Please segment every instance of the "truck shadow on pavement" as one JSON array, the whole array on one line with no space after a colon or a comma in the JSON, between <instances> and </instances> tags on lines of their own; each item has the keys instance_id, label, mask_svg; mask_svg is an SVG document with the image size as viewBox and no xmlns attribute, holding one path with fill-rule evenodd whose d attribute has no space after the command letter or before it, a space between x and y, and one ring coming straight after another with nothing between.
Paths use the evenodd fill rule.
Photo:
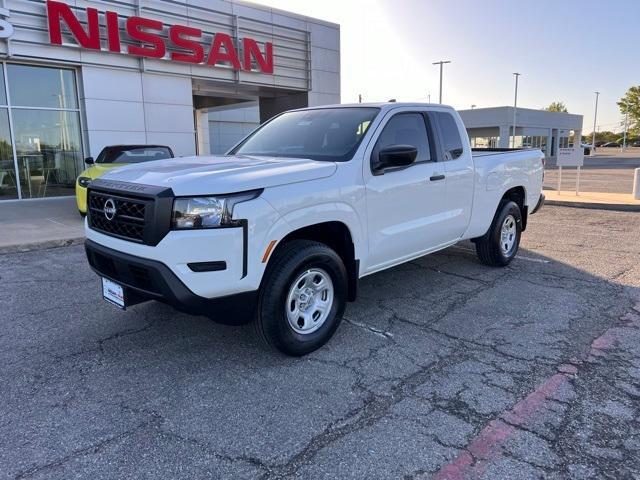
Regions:
<instances>
[{"instance_id":1,"label":"truck shadow on pavement","mask_svg":"<svg viewBox=\"0 0 640 480\"><path fill-rule=\"evenodd\" d=\"M81 247L0 256L1 299L4 321L1 337L3 401L0 422L4 440L0 469L7 478L116 478L125 477L202 478L495 478L632 476L640 471L640 426L634 421L640 414L640 294L637 262L620 262L619 251L581 251L571 246L584 241L574 238L559 246L532 243L507 269L493 269L480 265L467 243L363 279L358 301L348 306L343 324L327 347L297 360L261 348L246 328L221 326L205 318L185 316L160 303L147 303L122 312L100 301L97 279L85 264Z\"/></svg>"}]
</instances>

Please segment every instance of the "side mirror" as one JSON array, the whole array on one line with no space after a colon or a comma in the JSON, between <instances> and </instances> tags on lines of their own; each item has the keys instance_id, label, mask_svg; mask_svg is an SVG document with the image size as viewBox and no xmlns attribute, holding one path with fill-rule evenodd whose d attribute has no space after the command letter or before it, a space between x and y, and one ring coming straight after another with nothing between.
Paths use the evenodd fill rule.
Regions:
<instances>
[{"instance_id":1,"label":"side mirror","mask_svg":"<svg viewBox=\"0 0 640 480\"><path fill-rule=\"evenodd\" d=\"M417 148L410 145L392 145L384 148L378 152L378 159L377 164L374 164L373 169L374 171L379 172L387 168L401 167L410 165L414 162L417 156Z\"/></svg>"},{"instance_id":2,"label":"side mirror","mask_svg":"<svg viewBox=\"0 0 640 480\"><path fill-rule=\"evenodd\" d=\"M93 165L95 163L94 158L90 156L91 157L86 157L84 161L86 165Z\"/></svg>"}]
</instances>

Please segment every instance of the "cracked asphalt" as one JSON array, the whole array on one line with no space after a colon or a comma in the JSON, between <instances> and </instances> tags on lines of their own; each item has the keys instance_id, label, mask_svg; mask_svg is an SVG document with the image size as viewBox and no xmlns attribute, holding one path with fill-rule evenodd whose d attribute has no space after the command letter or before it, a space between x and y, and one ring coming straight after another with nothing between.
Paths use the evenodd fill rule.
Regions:
<instances>
[{"instance_id":1,"label":"cracked asphalt","mask_svg":"<svg viewBox=\"0 0 640 480\"><path fill-rule=\"evenodd\" d=\"M98 278L89 270L80 246L0 256L0 478L15 479L187 478L418 479L640 478L640 215L634 213L547 207L530 219L519 257L508 268L496 269L481 266L467 243L363 279L358 302L349 305L344 322L328 346L299 360L263 349L247 328L222 327L204 318L182 315L159 303L146 303L122 312L101 300Z\"/></svg>"}]
</instances>

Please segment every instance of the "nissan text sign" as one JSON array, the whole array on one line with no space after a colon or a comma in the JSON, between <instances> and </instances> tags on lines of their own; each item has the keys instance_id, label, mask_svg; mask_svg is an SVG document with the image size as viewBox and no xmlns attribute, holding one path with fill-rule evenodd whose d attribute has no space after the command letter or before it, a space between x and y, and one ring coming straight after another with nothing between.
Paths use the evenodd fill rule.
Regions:
<instances>
[{"instance_id":1,"label":"nissan text sign","mask_svg":"<svg viewBox=\"0 0 640 480\"><path fill-rule=\"evenodd\" d=\"M246 37L238 40L238 51L231 36L224 33L216 33L210 37L210 44L206 51L200 42L206 40L201 29L177 24L168 27L168 42L162 36L167 30L162 22L157 20L136 16L126 18L124 32L119 27L119 16L117 12L107 11L104 14L107 36L106 49L111 52L158 59L167 58L172 61L214 66L228 66L234 70L257 71L267 74L273 74L273 45L269 42L264 42L264 54L255 40ZM50 44L63 45L62 34L64 24L81 48L103 50L100 37L99 11L94 8L86 8L86 29L70 7L64 3L48 0L46 4ZM127 46L126 51L122 50L121 42L122 36L137 43Z\"/></svg>"}]
</instances>

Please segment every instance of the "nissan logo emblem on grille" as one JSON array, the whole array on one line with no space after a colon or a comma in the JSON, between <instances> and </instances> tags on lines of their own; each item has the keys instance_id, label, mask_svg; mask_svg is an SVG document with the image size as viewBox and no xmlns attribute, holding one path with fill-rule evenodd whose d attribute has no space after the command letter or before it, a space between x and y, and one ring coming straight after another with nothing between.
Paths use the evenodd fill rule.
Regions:
<instances>
[{"instance_id":1,"label":"nissan logo emblem on grille","mask_svg":"<svg viewBox=\"0 0 640 480\"><path fill-rule=\"evenodd\" d=\"M116 214L116 208L114 200L111 198L109 198L105 201L103 209L104 213L106 219L110 221L113 220Z\"/></svg>"}]
</instances>

